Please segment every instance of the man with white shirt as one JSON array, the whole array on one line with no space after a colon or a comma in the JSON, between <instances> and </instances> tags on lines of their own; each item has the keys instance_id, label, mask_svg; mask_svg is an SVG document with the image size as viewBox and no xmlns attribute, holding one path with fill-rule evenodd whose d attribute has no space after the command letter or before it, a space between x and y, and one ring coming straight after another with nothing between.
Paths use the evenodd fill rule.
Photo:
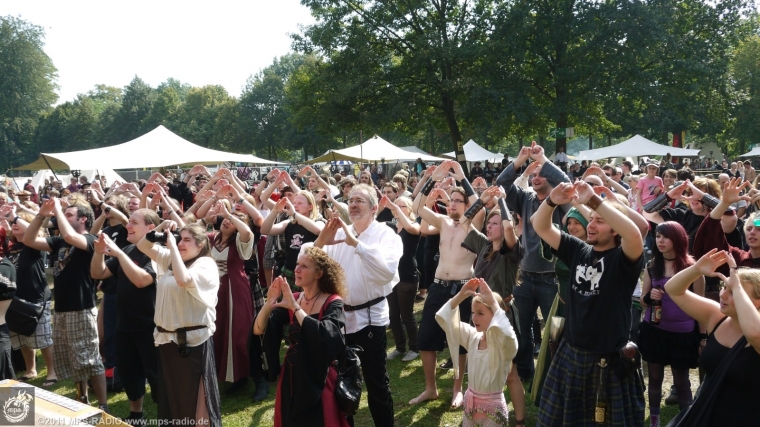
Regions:
<instances>
[{"instance_id":1,"label":"man with white shirt","mask_svg":"<svg viewBox=\"0 0 760 427\"><path fill-rule=\"evenodd\" d=\"M346 322L346 344L362 346L363 351L358 353L368 394L368 403L375 426L394 426L394 410L386 364L386 350L387 344L386 327L389 323L389 310L386 297L399 281L398 266L403 250L401 238L384 224L374 221L378 202L375 189L363 183L353 187L346 200L352 225L348 226L336 217L328 222L313 245L324 249L330 257L339 263L345 271L348 290L344 303ZM304 244L302 250L310 245Z\"/></svg>"}]
</instances>

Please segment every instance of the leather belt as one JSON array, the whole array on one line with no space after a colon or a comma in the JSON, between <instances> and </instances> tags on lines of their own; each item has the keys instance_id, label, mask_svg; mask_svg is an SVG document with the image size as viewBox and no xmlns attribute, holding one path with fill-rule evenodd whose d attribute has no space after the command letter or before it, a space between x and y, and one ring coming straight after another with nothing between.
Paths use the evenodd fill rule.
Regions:
<instances>
[{"instance_id":1,"label":"leather belt","mask_svg":"<svg viewBox=\"0 0 760 427\"><path fill-rule=\"evenodd\" d=\"M371 300L362 304L354 306L345 304L344 307L344 311L349 312L355 311L370 307L375 305L381 302L387 298L383 296L384 297L379 297Z\"/></svg>"},{"instance_id":2,"label":"leather belt","mask_svg":"<svg viewBox=\"0 0 760 427\"><path fill-rule=\"evenodd\" d=\"M202 325L197 325L199 326L194 326L178 328L176 331L167 330L159 326L155 326L157 330L162 333L176 333L177 336L178 352L181 357L187 357L188 354L187 349L187 332L190 331L203 329L208 326Z\"/></svg>"},{"instance_id":3,"label":"leather belt","mask_svg":"<svg viewBox=\"0 0 760 427\"><path fill-rule=\"evenodd\" d=\"M463 285L467 283L470 279L450 280L446 280L435 278L433 281L434 283L439 284L445 287L451 286L454 285Z\"/></svg>"}]
</instances>

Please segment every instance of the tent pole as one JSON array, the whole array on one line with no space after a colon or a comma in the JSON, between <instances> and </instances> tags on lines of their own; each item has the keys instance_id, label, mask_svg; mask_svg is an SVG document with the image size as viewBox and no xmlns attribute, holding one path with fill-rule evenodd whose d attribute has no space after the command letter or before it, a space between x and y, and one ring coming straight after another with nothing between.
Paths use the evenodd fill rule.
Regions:
<instances>
[{"instance_id":1,"label":"tent pole","mask_svg":"<svg viewBox=\"0 0 760 427\"><path fill-rule=\"evenodd\" d=\"M48 161L47 157L43 154L41 154L42 157L49 168L53 174L56 180L58 180L58 178L53 169Z\"/></svg>"}]
</instances>

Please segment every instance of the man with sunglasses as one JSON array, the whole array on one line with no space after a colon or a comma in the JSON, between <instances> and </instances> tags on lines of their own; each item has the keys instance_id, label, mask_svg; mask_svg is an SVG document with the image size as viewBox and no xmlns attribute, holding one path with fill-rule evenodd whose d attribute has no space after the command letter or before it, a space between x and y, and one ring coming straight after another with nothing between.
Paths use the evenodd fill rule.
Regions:
<instances>
[{"instance_id":1,"label":"man with sunglasses","mask_svg":"<svg viewBox=\"0 0 760 427\"><path fill-rule=\"evenodd\" d=\"M520 238L525 255L520 264L521 276L521 283L514 289L513 294L518 311L519 335L518 353L514 360L517 366L519 376L523 381L534 377L534 362L533 357L534 339L531 327L538 308L541 308L543 319L547 318L558 289L555 272L555 261L553 256L547 259L542 256L542 241L533 228L530 219L555 186L562 182L570 182L569 178L555 165L546 158L543 148L533 141L531 146L522 147L516 159L497 177L496 184L503 187L507 195L506 199L508 208L519 214L523 222L523 232ZM544 165L531 181L533 191L527 191L515 185L520 169L530 158ZM569 207L564 207L554 212L553 222L559 224Z\"/></svg>"}]
</instances>

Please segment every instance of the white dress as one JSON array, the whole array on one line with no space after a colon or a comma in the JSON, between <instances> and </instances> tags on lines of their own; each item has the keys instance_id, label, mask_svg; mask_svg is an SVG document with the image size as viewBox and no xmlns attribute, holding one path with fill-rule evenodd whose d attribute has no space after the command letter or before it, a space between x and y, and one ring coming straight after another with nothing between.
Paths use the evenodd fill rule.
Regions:
<instances>
[{"instance_id":1,"label":"white dress","mask_svg":"<svg viewBox=\"0 0 760 427\"><path fill-rule=\"evenodd\" d=\"M507 410L503 392L505 383L518 347L516 335L505 313L501 308L497 309L486 332L487 349L481 350L477 347L484 333L478 331L470 324L460 321L459 307L452 309L449 301L436 313L436 320L445 332L451 354L457 354L460 345L468 350L468 388L465 397L465 410L463 426L496 426L507 425ZM459 358L452 357L456 377L459 375Z\"/></svg>"}]
</instances>

